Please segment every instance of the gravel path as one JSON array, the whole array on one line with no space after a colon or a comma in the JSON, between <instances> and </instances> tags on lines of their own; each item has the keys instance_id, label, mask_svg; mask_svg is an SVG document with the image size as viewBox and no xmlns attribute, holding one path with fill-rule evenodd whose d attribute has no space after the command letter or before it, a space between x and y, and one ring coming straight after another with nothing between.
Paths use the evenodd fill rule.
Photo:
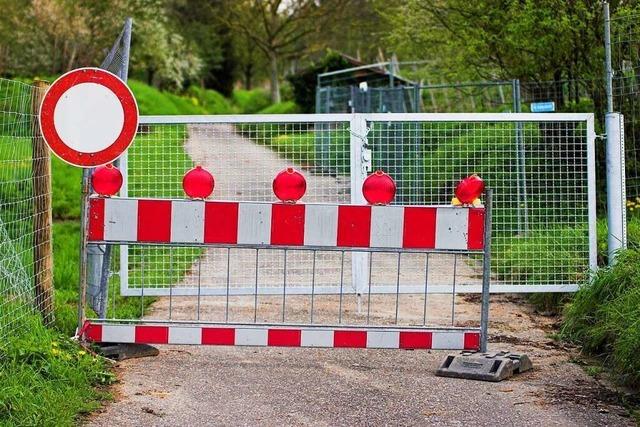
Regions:
<instances>
[{"instance_id":1,"label":"gravel path","mask_svg":"<svg viewBox=\"0 0 640 427\"><path fill-rule=\"evenodd\" d=\"M420 351L327 349L306 349L163 346L158 357L123 361L117 365L120 381L114 388L117 400L86 420L92 426L261 425L507 425L532 426L635 425L615 402L615 396L571 361L577 354L575 349L559 346L547 336L556 331L556 319L536 315L525 302L515 297L493 296L491 304L491 349L527 352L536 366L533 371L498 384L436 377L433 373L447 353ZM216 199L269 200L271 178L288 163L266 148L255 144L235 132L231 125L190 126L186 149L193 159L212 171L216 177ZM322 200L323 190L342 191L342 198L346 198L346 184L333 177L319 177L308 173L309 190L310 201L337 201L333 199ZM479 301L477 296L457 296L456 325L463 325L478 319ZM451 296L429 295L429 323L450 322ZM424 301L420 296L403 296L399 321L411 323L421 318ZM372 301L378 323L390 323L395 312L395 296L376 296ZM287 302L287 321L304 321L308 315L309 298L295 297ZM222 298L208 297L201 300L201 319L220 320L224 302ZM336 296L323 296L316 300L317 321L330 321L335 316ZM260 297L260 320L278 319L280 297ZM173 318L193 318L194 298L182 297L173 299ZM209 249L203 257L201 266L213 284L217 282L219 254ZM234 300L231 320L241 321L243 316L253 316L253 299ZM275 257L260 267L266 272L265 283L278 284L281 278ZM363 323L356 312L354 298L345 299L345 319L351 323ZM155 318L167 317L168 298L159 298L149 316ZM436 282L439 272L451 271L450 260L442 259L432 265ZM458 263L464 280L477 280L477 274L468 264ZM329 279L336 273L335 261L328 260L322 271ZM249 268L254 258L236 259L238 272ZM407 266L406 280L420 279L418 269ZM291 276L292 283L306 281L303 269ZM193 286L193 275L188 275L183 284Z\"/></svg>"}]
</instances>

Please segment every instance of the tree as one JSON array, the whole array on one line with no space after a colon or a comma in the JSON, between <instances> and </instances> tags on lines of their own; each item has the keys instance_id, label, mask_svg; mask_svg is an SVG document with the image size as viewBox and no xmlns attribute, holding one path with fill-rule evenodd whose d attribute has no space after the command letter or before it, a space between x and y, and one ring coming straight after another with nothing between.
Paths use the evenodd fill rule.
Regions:
<instances>
[{"instance_id":1,"label":"tree","mask_svg":"<svg viewBox=\"0 0 640 427\"><path fill-rule=\"evenodd\" d=\"M312 48L312 36L319 34L325 26L331 25L331 21L339 16L348 0L300 0L294 1L272 0L240 0L228 2L228 12L224 18L229 27L243 34L259 48L267 58L269 63L269 69L271 96L273 102L280 102L280 87L279 83L280 69L280 62L284 59L298 58L302 56Z\"/></svg>"}]
</instances>

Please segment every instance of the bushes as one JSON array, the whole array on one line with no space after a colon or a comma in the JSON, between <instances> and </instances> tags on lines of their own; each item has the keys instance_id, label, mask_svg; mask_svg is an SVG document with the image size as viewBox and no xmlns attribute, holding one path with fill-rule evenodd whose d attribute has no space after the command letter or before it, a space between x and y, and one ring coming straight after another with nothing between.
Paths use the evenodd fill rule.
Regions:
<instances>
[{"instance_id":1,"label":"bushes","mask_svg":"<svg viewBox=\"0 0 640 427\"><path fill-rule=\"evenodd\" d=\"M237 107L240 114L254 114L270 106L271 102L269 94L265 90L259 89L248 90L236 89L233 93L232 98L233 102Z\"/></svg>"},{"instance_id":2,"label":"bushes","mask_svg":"<svg viewBox=\"0 0 640 427\"><path fill-rule=\"evenodd\" d=\"M603 358L605 363L618 377L622 383L636 388L640 387L640 314L640 252L637 248L619 252L619 258L613 267L603 268L596 273L590 283L584 286L577 292L565 311L565 318L562 329L563 338L581 345L586 353Z\"/></svg>"},{"instance_id":3,"label":"bushes","mask_svg":"<svg viewBox=\"0 0 640 427\"><path fill-rule=\"evenodd\" d=\"M299 107L292 101L287 101L279 103L273 104L259 111L260 114L293 114L299 112Z\"/></svg>"},{"instance_id":4,"label":"bushes","mask_svg":"<svg viewBox=\"0 0 640 427\"><path fill-rule=\"evenodd\" d=\"M187 95L197 100L200 106L209 114L230 114L234 112L234 109L228 99L227 99L221 94L213 90L206 89L196 86L192 86L187 90Z\"/></svg>"}]
</instances>

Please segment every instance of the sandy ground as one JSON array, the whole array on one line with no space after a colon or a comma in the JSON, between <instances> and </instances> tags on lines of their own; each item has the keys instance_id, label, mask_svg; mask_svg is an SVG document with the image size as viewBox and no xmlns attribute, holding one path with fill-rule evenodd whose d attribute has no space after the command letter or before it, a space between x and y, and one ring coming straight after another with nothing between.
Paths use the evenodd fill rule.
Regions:
<instances>
[{"instance_id":1,"label":"sandy ground","mask_svg":"<svg viewBox=\"0 0 640 427\"><path fill-rule=\"evenodd\" d=\"M432 351L161 346L158 357L123 361L118 366L119 383L114 387L116 399L86 421L92 426L263 425L507 425L530 426L634 425L624 409L616 405L615 395L573 362L577 350L558 345L548 336L556 331L556 319L538 315L520 298L495 294L491 302L490 349L528 353L536 369L499 384L437 377L433 374L447 353ZM264 199L274 173L286 165L275 154L244 139L227 126L191 127L187 150L194 159L216 173L216 198ZM170 304L172 319L224 320L225 312L233 322L253 321L254 315L259 322L281 321L283 312L287 322L311 322L311 296L287 296L284 306L282 296L259 296L256 307L254 297L230 297L228 311L225 297L191 297L159 298L148 315L151 319L168 318ZM383 295L363 296L359 312L355 296L345 294L341 304L338 296L318 295L313 298L313 322L363 324L369 322L375 324L423 324L425 301L422 295ZM451 295L428 295L426 324L466 326L478 324L479 296L457 296L453 320ZM274 257L263 260L261 284L282 287L281 261ZM199 265L212 283L223 283L218 267L222 256L209 249ZM247 164L256 174L230 185L236 173L219 166L231 160ZM451 259L442 258L431 265L429 282L447 281L446 274L451 271ZM253 258L235 260L239 284L250 279ZM380 260L381 270L374 283L386 283L395 277L393 261ZM424 282L424 269L408 265L403 268L403 282ZM459 262L458 272L463 281L478 281L478 273L469 262ZM310 192L317 186L344 187L333 177L308 177ZM289 286L309 283L309 269L287 272ZM325 281L334 283L339 270L331 258L320 270ZM195 266L181 286L193 286ZM214 149L205 150L206 144L223 144Z\"/></svg>"}]
</instances>

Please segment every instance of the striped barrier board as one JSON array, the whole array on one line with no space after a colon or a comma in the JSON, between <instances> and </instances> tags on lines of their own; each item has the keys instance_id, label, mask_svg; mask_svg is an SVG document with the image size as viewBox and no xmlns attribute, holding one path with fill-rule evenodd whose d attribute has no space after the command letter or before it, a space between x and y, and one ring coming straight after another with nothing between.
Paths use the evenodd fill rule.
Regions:
<instances>
[{"instance_id":1,"label":"striped barrier board","mask_svg":"<svg viewBox=\"0 0 640 427\"><path fill-rule=\"evenodd\" d=\"M262 245L296 247L380 249L482 251L484 244L484 208L445 206L368 206L317 204L298 204L119 198L92 197L90 202L88 238L90 242L209 245Z\"/></svg>"},{"instance_id":2,"label":"striped barrier board","mask_svg":"<svg viewBox=\"0 0 640 427\"><path fill-rule=\"evenodd\" d=\"M380 328L364 327L315 327L295 326L277 327L257 325L187 325L175 324L167 325L123 324L95 323L88 320L84 325L82 334L87 341L102 342L152 344L209 345L280 347L352 348L389 349L421 349L478 350L480 346L480 331L476 329L405 329L389 327Z\"/></svg>"}]
</instances>

